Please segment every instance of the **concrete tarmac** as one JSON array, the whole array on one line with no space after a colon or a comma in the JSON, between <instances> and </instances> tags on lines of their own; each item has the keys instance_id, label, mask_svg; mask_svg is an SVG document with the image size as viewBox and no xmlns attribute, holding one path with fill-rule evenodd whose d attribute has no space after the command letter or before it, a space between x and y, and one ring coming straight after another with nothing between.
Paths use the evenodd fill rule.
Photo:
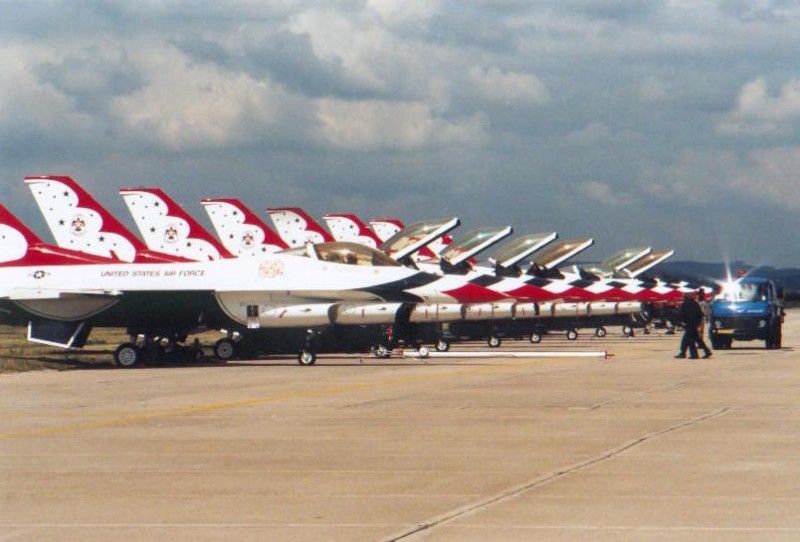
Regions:
<instances>
[{"instance_id":1,"label":"concrete tarmac","mask_svg":"<svg viewBox=\"0 0 800 542\"><path fill-rule=\"evenodd\" d=\"M790 312L782 351L767 351L758 343L742 343L707 360L673 360L680 337L658 333L626 340L615 327L604 340L582 335L576 343L549 336L539 345L507 341L502 348L515 351L565 349L613 351L611 359L379 359L323 355L314 367L299 367L291 358L204 366L0 374L0 540L169 541L235 540L358 541L410 540L479 541L583 540L724 541L800 540L800 354L794 350L800 324ZM454 348L487 351L482 343Z\"/></svg>"}]
</instances>

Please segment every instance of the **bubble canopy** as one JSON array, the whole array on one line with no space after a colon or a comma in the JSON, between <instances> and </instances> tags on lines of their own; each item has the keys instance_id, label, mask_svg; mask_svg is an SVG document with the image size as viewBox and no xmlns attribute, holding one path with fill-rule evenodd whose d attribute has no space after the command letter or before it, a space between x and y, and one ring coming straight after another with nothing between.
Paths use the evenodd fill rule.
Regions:
<instances>
[{"instance_id":1,"label":"bubble canopy","mask_svg":"<svg viewBox=\"0 0 800 542\"><path fill-rule=\"evenodd\" d=\"M538 233L525 235L511 241L498 250L492 257L501 266L506 267L513 265L533 253L540 249L557 238L557 233Z\"/></svg>"},{"instance_id":2,"label":"bubble canopy","mask_svg":"<svg viewBox=\"0 0 800 542\"><path fill-rule=\"evenodd\" d=\"M406 227L383 243L380 248L383 252L395 258L399 259L409 255L449 231L458 226L460 222L456 217L452 219L436 220L432 220L416 223Z\"/></svg>"},{"instance_id":3,"label":"bubble canopy","mask_svg":"<svg viewBox=\"0 0 800 542\"><path fill-rule=\"evenodd\" d=\"M382 252L360 244L347 242L335 242L329 243L311 244L281 252L285 254L313 258L332 263L337 263L351 265L379 267L399 267L400 264Z\"/></svg>"},{"instance_id":4,"label":"bubble canopy","mask_svg":"<svg viewBox=\"0 0 800 542\"><path fill-rule=\"evenodd\" d=\"M442 251L440 255L442 259L446 260L452 264L456 264L469 258L474 256L478 253L487 248L512 232L511 227L500 227L498 228L487 228L470 231L461 238L455 241Z\"/></svg>"}]
</instances>

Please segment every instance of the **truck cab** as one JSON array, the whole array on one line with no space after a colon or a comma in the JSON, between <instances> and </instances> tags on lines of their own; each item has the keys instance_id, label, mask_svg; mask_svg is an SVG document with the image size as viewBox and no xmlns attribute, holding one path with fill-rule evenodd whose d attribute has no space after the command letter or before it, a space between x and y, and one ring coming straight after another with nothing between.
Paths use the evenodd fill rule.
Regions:
<instances>
[{"instance_id":1,"label":"truck cab","mask_svg":"<svg viewBox=\"0 0 800 542\"><path fill-rule=\"evenodd\" d=\"M729 349L734 340L740 341L763 340L767 349L781 348L782 339L782 326L784 318L783 297L782 288L774 284L771 280L763 278L747 277L725 283L721 290L714 298L710 306L709 335L714 349Z\"/></svg>"}]
</instances>

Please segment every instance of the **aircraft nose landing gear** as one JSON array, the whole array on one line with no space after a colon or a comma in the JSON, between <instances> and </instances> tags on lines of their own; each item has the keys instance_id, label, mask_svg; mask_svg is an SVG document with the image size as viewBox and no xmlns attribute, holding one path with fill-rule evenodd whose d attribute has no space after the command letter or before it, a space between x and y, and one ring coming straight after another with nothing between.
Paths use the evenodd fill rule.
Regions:
<instances>
[{"instance_id":1,"label":"aircraft nose landing gear","mask_svg":"<svg viewBox=\"0 0 800 542\"><path fill-rule=\"evenodd\" d=\"M309 366L314 364L316 360L316 355L313 351L307 350L303 350L297 354L297 360L299 364L305 366Z\"/></svg>"}]
</instances>

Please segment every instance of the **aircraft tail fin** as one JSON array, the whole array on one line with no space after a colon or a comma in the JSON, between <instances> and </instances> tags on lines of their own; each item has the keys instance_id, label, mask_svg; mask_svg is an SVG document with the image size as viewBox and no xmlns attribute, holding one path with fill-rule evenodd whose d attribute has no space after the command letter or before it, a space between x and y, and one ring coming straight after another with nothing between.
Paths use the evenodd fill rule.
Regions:
<instances>
[{"instance_id":1,"label":"aircraft tail fin","mask_svg":"<svg viewBox=\"0 0 800 542\"><path fill-rule=\"evenodd\" d=\"M75 181L70 176L43 176L41 177L26 177L25 181L42 213L48 226L54 237L58 246L104 257L111 257L130 262L135 260L137 252L146 248L143 242L136 237Z\"/></svg>"},{"instance_id":2,"label":"aircraft tail fin","mask_svg":"<svg viewBox=\"0 0 800 542\"><path fill-rule=\"evenodd\" d=\"M121 189L120 193L132 215L137 226L150 250L161 252L196 261L214 260L233 257L229 251L179 205L159 188L136 188L134 189Z\"/></svg>"},{"instance_id":3,"label":"aircraft tail fin","mask_svg":"<svg viewBox=\"0 0 800 542\"><path fill-rule=\"evenodd\" d=\"M95 263L113 263L118 260L113 260L69 250L43 243L41 239L15 216L4 206L0 203L0 266L57 265L77 265ZM36 271L36 273L44 273L44 271Z\"/></svg>"},{"instance_id":4,"label":"aircraft tail fin","mask_svg":"<svg viewBox=\"0 0 800 542\"><path fill-rule=\"evenodd\" d=\"M453 238L449 235L446 234L439 238L435 240L429 244L426 248L433 252L435 256L440 256L445 249L453 243Z\"/></svg>"},{"instance_id":5,"label":"aircraft tail fin","mask_svg":"<svg viewBox=\"0 0 800 542\"><path fill-rule=\"evenodd\" d=\"M288 245L254 213L239 200L228 198L213 198L201 200L203 205L222 243L229 252L238 256L254 256L264 253L271 253L287 249Z\"/></svg>"},{"instance_id":6,"label":"aircraft tail fin","mask_svg":"<svg viewBox=\"0 0 800 542\"><path fill-rule=\"evenodd\" d=\"M336 213L323 215L323 218L329 230L337 241L349 241L365 245L373 248L377 248L382 244L382 240L371 230L356 216L352 214L339 214Z\"/></svg>"},{"instance_id":7,"label":"aircraft tail fin","mask_svg":"<svg viewBox=\"0 0 800 542\"><path fill-rule=\"evenodd\" d=\"M291 247L303 246L307 243L320 243L336 241L331 234L301 208L283 207L281 208L269 208L268 213L280 237Z\"/></svg>"},{"instance_id":8,"label":"aircraft tail fin","mask_svg":"<svg viewBox=\"0 0 800 542\"><path fill-rule=\"evenodd\" d=\"M184 259L156 253L148 250L145 244L126 227L78 183L69 176L44 176L40 177L26 177L25 181L32 193L58 246L69 249L108 258L114 258L127 262L168 262L187 261Z\"/></svg>"},{"instance_id":9,"label":"aircraft tail fin","mask_svg":"<svg viewBox=\"0 0 800 542\"><path fill-rule=\"evenodd\" d=\"M382 218L378 219L374 219L369 222L370 226L375 234L382 242L386 241L397 233L401 231L405 226L401 220L394 218Z\"/></svg>"}]
</instances>

